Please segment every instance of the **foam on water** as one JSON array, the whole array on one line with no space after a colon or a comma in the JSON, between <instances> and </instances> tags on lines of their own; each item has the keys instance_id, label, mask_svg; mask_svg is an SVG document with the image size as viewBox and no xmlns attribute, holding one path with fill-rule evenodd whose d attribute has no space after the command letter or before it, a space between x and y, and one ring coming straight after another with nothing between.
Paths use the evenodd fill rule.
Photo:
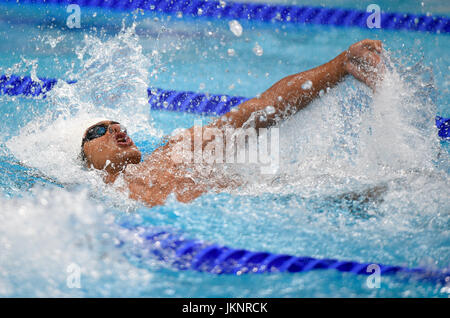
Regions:
<instances>
[{"instance_id":1,"label":"foam on water","mask_svg":"<svg viewBox=\"0 0 450 318\"><path fill-rule=\"evenodd\" d=\"M71 192L61 189L51 189L36 188L26 197L12 199L0 198L2 209L0 216L0 244L2 252L0 256L0 297L37 297L118 296L134 295L136 291L146 287L154 276L146 270L141 270L131 265L125 258L117 245L117 228L115 231L113 213L107 213L101 205L93 203L89 198L86 191ZM80 285L71 275L76 265L80 270Z\"/></svg>"}]
</instances>

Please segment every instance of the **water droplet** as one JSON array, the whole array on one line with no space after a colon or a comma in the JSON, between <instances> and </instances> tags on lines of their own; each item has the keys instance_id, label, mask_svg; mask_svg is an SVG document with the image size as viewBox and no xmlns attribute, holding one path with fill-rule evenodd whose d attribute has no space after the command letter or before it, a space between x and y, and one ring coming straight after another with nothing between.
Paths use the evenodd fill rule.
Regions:
<instances>
[{"instance_id":1,"label":"water droplet","mask_svg":"<svg viewBox=\"0 0 450 318\"><path fill-rule=\"evenodd\" d=\"M199 88L201 90L205 89L205 84L204 83L200 83Z\"/></svg>"},{"instance_id":2,"label":"water droplet","mask_svg":"<svg viewBox=\"0 0 450 318\"><path fill-rule=\"evenodd\" d=\"M270 115L270 114L274 114L275 113L275 109L274 106L270 105L268 106L266 106L265 111L266 113Z\"/></svg>"},{"instance_id":3,"label":"water droplet","mask_svg":"<svg viewBox=\"0 0 450 318\"><path fill-rule=\"evenodd\" d=\"M197 12L198 15L202 15L203 13L203 11L200 7Z\"/></svg>"},{"instance_id":4,"label":"water droplet","mask_svg":"<svg viewBox=\"0 0 450 318\"><path fill-rule=\"evenodd\" d=\"M305 81L301 86L302 89L304 90L308 90L312 88L312 82L309 80Z\"/></svg>"},{"instance_id":5,"label":"water droplet","mask_svg":"<svg viewBox=\"0 0 450 318\"><path fill-rule=\"evenodd\" d=\"M256 42L254 47L253 49L253 53L258 56L262 56L263 54L263 48Z\"/></svg>"},{"instance_id":6,"label":"water droplet","mask_svg":"<svg viewBox=\"0 0 450 318\"><path fill-rule=\"evenodd\" d=\"M220 7L225 8L226 4L226 2L222 0L219 1Z\"/></svg>"},{"instance_id":7,"label":"water droplet","mask_svg":"<svg viewBox=\"0 0 450 318\"><path fill-rule=\"evenodd\" d=\"M183 14L180 10L179 13L178 11L176 15L177 17L178 18L182 18L183 16Z\"/></svg>"},{"instance_id":8,"label":"water droplet","mask_svg":"<svg viewBox=\"0 0 450 318\"><path fill-rule=\"evenodd\" d=\"M227 51L228 55L231 56L235 56L235 50L231 48L230 47Z\"/></svg>"},{"instance_id":9,"label":"water droplet","mask_svg":"<svg viewBox=\"0 0 450 318\"><path fill-rule=\"evenodd\" d=\"M243 29L240 23L236 20L233 20L229 22L229 26L230 30L235 36L240 37L242 35L243 31Z\"/></svg>"}]
</instances>

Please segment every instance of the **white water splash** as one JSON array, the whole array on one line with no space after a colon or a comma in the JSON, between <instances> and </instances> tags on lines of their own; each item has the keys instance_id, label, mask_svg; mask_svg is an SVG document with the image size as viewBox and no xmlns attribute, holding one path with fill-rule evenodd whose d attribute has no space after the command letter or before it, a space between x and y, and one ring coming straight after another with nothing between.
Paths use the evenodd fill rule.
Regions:
<instances>
[{"instance_id":1,"label":"white water splash","mask_svg":"<svg viewBox=\"0 0 450 318\"><path fill-rule=\"evenodd\" d=\"M255 55L258 56L262 56L264 52L262 47L256 42L252 50Z\"/></svg>"},{"instance_id":2,"label":"white water splash","mask_svg":"<svg viewBox=\"0 0 450 318\"><path fill-rule=\"evenodd\" d=\"M229 26L230 30L235 36L239 37L241 36L243 32L243 28L241 24L236 20L233 20L229 22Z\"/></svg>"},{"instance_id":3,"label":"white water splash","mask_svg":"<svg viewBox=\"0 0 450 318\"><path fill-rule=\"evenodd\" d=\"M118 244L113 215L106 213L103 207L92 202L85 191L71 193L63 189L37 189L32 190L32 196L26 195L20 198L10 199L0 197L1 210L0 217L0 297L53 297L121 296L132 295L149 284L154 276L146 270L137 268L131 265L116 245ZM70 274L67 267L75 263L80 269L80 288L72 288L67 283Z\"/></svg>"},{"instance_id":4,"label":"white water splash","mask_svg":"<svg viewBox=\"0 0 450 318\"><path fill-rule=\"evenodd\" d=\"M433 84L431 80L421 79L428 70L421 69L416 74L412 83L404 79L411 74L401 74L387 57L387 70L384 80L374 94L367 87L353 79L349 79L309 105L280 126L280 173L269 178L258 176L257 169L241 173L252 174L246 193L273 192L292 192L308 196L311 192L324 195L379 185L392 180L418 174L428 175L429 182L440 173L436 166L436 159L440 151L440 146L434 121L436 110L431 94L422 92L424 87L430 88Z\"/></svg>"},{"instance_id":5,"label":"white water splash","mask_svg":"<svg viewBox=\"0 0 450 318\"><path fill-rule=\"evenodd\" d=\"M50 92L47 100L53 105L44 116L32 120L20 131L19 135L10 139L6 144L13 155L24 164L35 168L63 183L70 184L90 183L97 187L104 187L99 174L94 172L82 169L78 156L80 151L81 139L85 129L91 125L101 120L108 119L118 121L125 125L131 135L159 135L160 133L153 128L149 111L147 92L149 76L148 70L151 66L150 60L143 53L133 26L129 28L125 28L116 36L104 42L93 36L86 35L83 44L77 51L81 66L81 72L75 75L77 82L73 85L60 80Z\"/></svg>"}]
</instances>

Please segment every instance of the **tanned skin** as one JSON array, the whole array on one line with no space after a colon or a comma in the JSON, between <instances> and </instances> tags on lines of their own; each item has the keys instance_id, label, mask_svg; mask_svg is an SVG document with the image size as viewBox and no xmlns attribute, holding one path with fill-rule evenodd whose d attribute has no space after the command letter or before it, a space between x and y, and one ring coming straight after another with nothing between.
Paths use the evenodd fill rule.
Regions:
<instances>
[{"instance_id":1,"label":"tanned skin","mask_svg":"<svg viewBox=\"0 0 450 318\"><path fill-rule=\"evenodd\" d=\"M163 204L172 192L180 202L190 202L212 188L211 183L217 189L240 186L230 180L226 180L212 176L210 182L203 182L197 178L191 164L180 163L172 158L177 145L182 139L181 134L170 138L167 143L156 150L141 162L141 153L127 134L121 130L120 125L105 121L100 123L110 124L105 135L84 143L82 150L86 158L86 163L88 167L106 171L105 183L114 183L119 176L123 176L130 198L141 201L150 207ZM263 111L269 105L274 106L275 112L266 115L266 119L261 121L257 115L252 125L255 129L270 127L288 118L306 106L317 97L321 91L326 92L345 78L349 74L374 89L382 69L381 57L382 45L380 41L374 40L364 40L354 44L348 49L329 62L313 69L283 78L259 96L242 103L237 110L228 113L203 128L216 128L222 130L229 128L240 128L249 120L254 112ZM190 127L186 132L194 136L194 127ZM202 143L202 149L212 140L207 140ZM310 81L309 85L303 85L306 81Z\"/></svg>"}]
</instances>

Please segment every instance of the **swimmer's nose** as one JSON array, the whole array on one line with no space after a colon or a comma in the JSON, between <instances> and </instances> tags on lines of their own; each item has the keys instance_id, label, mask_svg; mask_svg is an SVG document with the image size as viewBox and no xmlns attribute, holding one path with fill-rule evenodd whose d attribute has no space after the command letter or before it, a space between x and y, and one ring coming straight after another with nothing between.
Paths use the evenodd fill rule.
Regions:
<instances>
[{"instance_id":1,"label":"swimmer's nose","mask_svg":"<svg viewBox=\"0 0 450 318\"><path fill-rule=\"evenodd\" d=\"M112 134L116 134L120 132L124 133L126 136L127 132L126 128L119 124L112 124L110 125L109 126L109 133Z\"/></svg>"}]
</instances>

